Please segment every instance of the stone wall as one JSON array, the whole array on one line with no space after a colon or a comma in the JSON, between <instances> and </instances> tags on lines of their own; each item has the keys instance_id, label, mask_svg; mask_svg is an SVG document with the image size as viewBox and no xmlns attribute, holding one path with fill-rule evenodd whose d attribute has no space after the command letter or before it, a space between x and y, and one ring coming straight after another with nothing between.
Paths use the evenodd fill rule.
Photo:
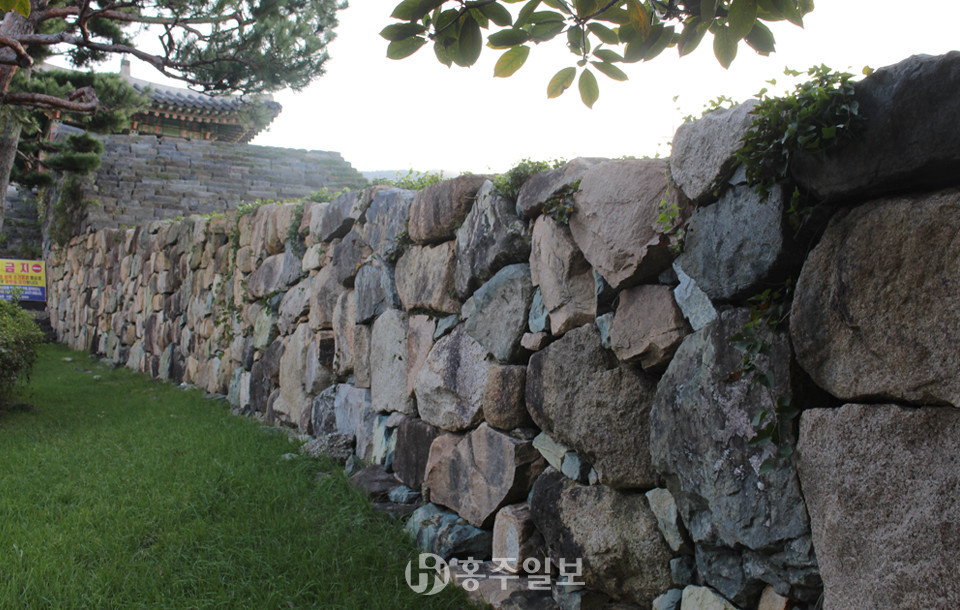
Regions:
<instances>
[{"instance_id":1,"label":"stone wall","mask_svg":"<svg viewBox=\"0 0 960 610\"><path fill-rule=\"evenodd\" d=\"M792 169L797 185L822 197L829 224L812 236L793 232L783 184L762 201L731 167L731 157L750 120L747 106L712 113L679 129L670 161L579 159L528 180L515 202L498 193L486 176L464 176L416 192L377 186L322 204L265 205L242 217L200 218L88 233L51 254L50 316L61 340L137 370L225 394L237 409L306 433L304 450L370 465L352 476L384 511L410 516L406 526L422 547L444 558L506 558L522 577L503 580L484 563L478 593L499 608L560 608L755 609L954 608L960 600L960 457L960 239L960 139L953 137L960 111L960 53L937 58L918 57L876 72L857 86L861 107L869 111L864 140L821 159L803 159ZM750 298L797 276L789 325L748 324L765 306ZM782 447L752 442L757 424L786 395L803 415L783 429ZM688 221L682 254L657 220L664 201ZM575 183L574 211L567 225L548 210ZM532 586L547 571L548 591Z\"/></svg>"},{"instance_id":2,"label":"stone wall","mask_svg":"<svg viewBox=\"0 0 960 610\"><path fill-rule=\"evenodd\" d=\"M31 193L14 186L10 186L4 204L3 227L0 233L0 258L41 259L41 229L37 214L37 200Z\"/></svg>"},{"instance_id":3,"label":"stone wall","mask_svg":"<svg viewBox=\"0 0 960 610\"><path fill-rule=\"evenodd\" d=\"M227 210L242 202L264 200L289 200L308 196L326 186L335 192L344 187L355 188L366 184L366 180L336 152L311 151L143 135L110 135L103 138L105 144L101 167L92 178L93 187L87 195L100 202L101 206L89 206L87 225L96 229L136 225L152 221Z\"/></svg>"}]
</instances>

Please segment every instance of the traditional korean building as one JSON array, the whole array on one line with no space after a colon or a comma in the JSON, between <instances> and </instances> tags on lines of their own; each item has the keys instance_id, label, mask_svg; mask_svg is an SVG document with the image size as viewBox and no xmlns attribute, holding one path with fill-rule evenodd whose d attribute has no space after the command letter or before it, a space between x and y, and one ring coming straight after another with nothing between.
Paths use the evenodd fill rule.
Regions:
<instances>
[{"instance_id":1,"label":"traditional korean building","mask_svg":"<svg viewBox=\"0 0 960 610\"><path fill-rule=\"evenodd\" d=\"M270 124L281 112L282 106L268 97L213 96L186 89L151 82L135 78L130 73L130 63L125 58L121 64L121 76L138 91L149 89L152 99L150 108L132 118L130 133L238 143L247 143Z\"/></svg>"}]
</instances>

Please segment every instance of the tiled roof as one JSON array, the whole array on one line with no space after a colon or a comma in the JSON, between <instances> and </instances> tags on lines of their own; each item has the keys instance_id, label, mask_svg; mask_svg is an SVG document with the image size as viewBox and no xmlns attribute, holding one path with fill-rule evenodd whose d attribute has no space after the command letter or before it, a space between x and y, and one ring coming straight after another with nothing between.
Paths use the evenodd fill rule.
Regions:
<instances>
[{"instance_id":1,"label":"tiled roof","mask_svg":"<svg viewBox=\"0 0 960 610\"><path fill-rule=\"evenodd\" d=\"M176 88L129 77L125 79L137 90L142 91L149 86L154 103L170 105L192 110L214 112L229 112L238 110L247 102L236 96L212 96L182 88ZM273 100L266 100L261 102L268 107L275 110L275 116L281 111L281 105Z\"/></svg>"}]
</instances>

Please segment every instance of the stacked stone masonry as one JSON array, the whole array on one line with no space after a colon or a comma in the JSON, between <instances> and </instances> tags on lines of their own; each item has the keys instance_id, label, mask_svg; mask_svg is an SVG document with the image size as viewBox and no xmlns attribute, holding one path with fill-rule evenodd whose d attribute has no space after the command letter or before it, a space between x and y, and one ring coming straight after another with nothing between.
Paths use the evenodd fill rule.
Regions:
<instances>
[{"instance_id":1,"label":"stacked stone masonry","mask_svg":"<svg viewBox=\"0 0 960 610\"><path fill-rule=\"evenodd\" d=\"M858 85L866 105L884 110L868 117L869 154L841 149L822 160L804 159L800 188L828 190L832 219L813 249L795 239L779 194L762 201L736 178L730 160L748 123L740 107L680 127L671 160L581 160L527 181L516 202L503 197L484 176L464 176L414 192L380 186L342 195L330 203L264 205L251 212L91 232L50 253L50 317L61 341L149 374L226 395L237 409L312 436L304 450L368 465L352 477L384 511L407 518L407 528L422 548L448 559L507 559L520 576L505 590L488 578L477 594L503 608L804 609L956 608L960 601L960 356L960 137L960 54L913 58L876 72ZM750 296L798 276L789 324L756 328L760 349L750 371L732 339L752 318ZM762 467L777 447L753 442L757 415L786 394L803 413L783 441L798 451ZM680 255L656 219L663 199L676 203L691 232ZM926 133L953 133L903 151L885 131L923 116ZM569 225L541 213L552 194L580 179ZM806 181L813 163L847 168L824 188ZM923 88L950 88L951 96L916 97ZM547 573L552 589L536 592L530 580ZM727 183L719 198L704 186ZM896 181L877 174L895 167Z\"/></svg>"}]
</instances>

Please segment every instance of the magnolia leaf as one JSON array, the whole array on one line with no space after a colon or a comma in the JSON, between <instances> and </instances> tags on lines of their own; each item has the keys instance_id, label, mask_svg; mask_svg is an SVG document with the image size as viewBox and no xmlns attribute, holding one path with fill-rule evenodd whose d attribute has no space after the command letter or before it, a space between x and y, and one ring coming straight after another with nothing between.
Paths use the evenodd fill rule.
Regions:
<instances>
[{"instance_id":1,"label":"magnolia leaf","mask_svg":"<svg viewBox=\"0 0 960 610\"><path fill-rule=\"evenodd\" d=\"M590 70L584 70L579 79L578 85L582 102L591 109L599 96L599 88L596 78Z\"/></svg>"},{"instance_id":2,"label":"magnolia leaf","mask_svg":"<svg viewBox=\"0 0 960 610\"><path fill-rule=\"evenodd\" d=\"M624 81L628 80L628 76L619 68L611 64L602 62L592 61L591 63L596 69L612 79L619 81Z\"/></svg>"},{"instance_id":3,"label":"magnolia leaf","mask_svg":"<svg viewBox=\"0 0 960 610\"><path fill-rule=\"evenodd\" d=\"M559 0L543 0L543 3L550 7L563 12L567 14L572 14L569 9L564 3Z\"/></svg>"},{"instance_id":4,"label":"magnolia leaf","mask_svg":"<svg viewBox=\"0 0 960 610\"><path fill-rule=\"evenodd\" d=\"M674 34L675 30L674 26L668 26L663 28L659 35L655 38L646 51L643 58L645 62L651 60L656 57L673 42Z\"/></svg>"},{"instance_id":5,"label":"magnolia leaf","mask_svg":"<svg viewBox=\"0 0 960 610\"><path fill-rule=\"evenodd\" d=\"M651 23L651 15L645 4L642 3L638 0L628 0L627 5L627 10L630 17L630 24L645 37L649 34Z\"/></svg>"},{"instance_id":6,"label":"magnolia leaf","mask_svg":"<svg viewBox=\"0 0 960 610\"><path fill-rule=\"evenodd\" d=\"M616 45L620 43L620 40L618 34L610 28L598 23L590 23L587 27L590 32L597 36L603 43L611 45Z\"/></svg>"},{"instance_id":7,"label":"magnolia leaf","mask_svg":"<svg viewBox=\"0 0 960 610\"><path fill-rule=\"evenodd\" d=\"M511 48L526 42L530 39L530 34L525 31L517 29L505 29L490 35L488 38L488 46L495 49L500 49Z\"/></svg>"},{"instance_id":8,"label":"magnolia leaf","mask_svg":"<svg viewBox=\"0 0 960 610\"><path fill-rule=\"evenodd\" d=\"M745 40L749 46L755 50L758 54L766 56L775 51L775 42L773 34L769 28L758 21L754 26L750 33L746 36Z\"/></svg>"},{"instance_id":9,"label":"magnolia leaf","mask_svg":"<svg viewBox=\"0 0 960 610\"><path fill-rule=\"evenodd\" d=\"M405 0L395 7L391 17L406 21L418 21L431 11L443 4L444 0Z\"/></svg>"},{"instance_id":10,"label":"magnolia leaf","mask_svg":"<svg viewBox=\"0 0 960 610\"><path fill-rule=\"evenodd\" d=\"M717 30L714 36L714 53L720 64L726 69L731 65L737 54L737 47L739 40L730 34L730 30L724 27Z\"/></svg>"},{"instance_id":11,"label":"magnolia leaf","mask_svg":"<svg viewBox=\"0 0 960 610\"><path fill-rule=\"evenodd\" d=\"M523 66L529 55L531 49L527 46L517 46L503 53L497 62L494 69L494 76L506 78L512 75Z\"/></svg>"},{"instance_id":12,"label":"magnolia leaf","mask_svg":"<svg viewBox=\"0 0 960 610\"><path fill-rule=\"evenodd\" d=\"M718 0L701 0L700 7L700 19L706 22L712 21L715 18Z\"/></svg>"},{"instance_id":13,"label":"magnolia leaf","mask_svg":"<svg viewBox=\"0 0 960 610\"><path fill-rule=\"evenodd\" d=\"M598 48L593 53L593 55L602 61L608 63L618 63L623 61L623 57L614 51L608 49Z\"/></svg>"},{"instance_id":14,"label":"magnolia leaf","mask_svg":"<svg viewBox=\"0 0 960 610\"><path fill-rule=\"evenodd\" d=\"M386 26L380 33L380 36L392 42L400 41L417 35L422 34L426 31L425 27L416 23L399 23Z\"/></svg>"},{"instance_id":15,"label":"magnolia leaf","mask_svg":"<svg viewBox=\"0 0 960 610\"><path fill-rule=\"evenodd\" d=\"M576 68L570 67L561 70L552 77L548 84L547 92L549 98L555 98L560 96L565 90L571 86L576 75Z\"/></svg>"},{"instance_id":16,"label":"magnolia leaf","mask_svg":"<svg viewBox=\"0 0 960 610\"><path fill-rule=\"evenodd\" d=\"M775 468L777 463L775 458L770 457L763 461L759 469L760 476L769 472Z\"/></svg>"},{"instance_id":17,"label":"magnolia leaf","mask_svg":"<svg viewBox=\"0 0 960 610\"><path fill-rule=\"evenodd\" d=\"M802 14L796 4L796 0L774 0L774 4L776 8L787 20L803 28Z\"/></svg>"},{"instance_id":18,"label":"magnolia leaf","mask_svg":"<svg viewBox=\"0 0 960 610\"><path fill-rule=\"evenodd\" d=\"M574 0L573 4L579 17L584 18L593 15L598 8L598 0Z\"/></svg>"},{"instance_id":19,"label":"magnolia leaf","mask_svg":"<svg viewBox=\"0 0 960 610\"><path fill-rule=\"evenodd\" d=\"M417 37L407 38L403 40L395 41L390 43L387 48L387 57L391 59L402 59L408 57L414 53L427 43L426 39L418 36Z\"/></svg>"},{"instance_id":20,"label":"magnolia leaf","mask_svg":"<svg viewBox=\"0 0 960 610\"><path fill-rule=\"evenodd\" d=\"M541 0L530 0L521 8L514 27L519 28L527 24L530 17L536 10L539 7Z\"/></svg>"},{"instance_id":21,"label":"magnolia leaf","mask_svg":"<svg viewBox=\"0 0 960 610\"><path fill-rule=\"evenodd\" d=\"M685 23L678 44L678 50L680 57L690 53L698 47L709 27L708 23L695 19L689 23Z\"/></svg>"},{"instance_id":22,"label":"magnolia leaf","mask_svg":"<svg viewBox=\"0 0 960 610\"><path fill-rule=\"evenodd\" d=\"M737 40L743 39L751 32L757 20L757 14L758 10L756 0L733 0L728 16L728 20L730 35Z\"/></svg>"},{"instance_id":23,"label":"magnolia leaf","mask_svg":"<svg viewBox=\"0 0 960 610\"><path fill-rule=\"evenodd\" d=\"M512 15L510 13L505 7L498 3L495 2L490 4L485 4L480 7L480 11L492 22L499 26L504 27L512 25L513 21Z\"/></svg>"},{"instance_id":24,"label":"magnolia leaf","mask_svg":"<svg viewBox=\"0 0 960 610\"><path fill-rule=\"evenodd\" d=\"M29 0L0 0L0 11L6 12L10 11L14 11L25 17L29 17L31 10L31 8Z\"/></svg>"},{"instance_id":25,"label":"magnolia leaf","mask_svg":"<svg viewBox=\"0 0 960 610\"><path fill-rule=\"evenodd\" d=\"M455 63L463 67L467 67L473 65L477 60L482 50L483 40L479 25L475 19L471 16L467 16L462 24L457 45L458 49L458 53L452 56Z\"/></svg>"}]
</instances>

